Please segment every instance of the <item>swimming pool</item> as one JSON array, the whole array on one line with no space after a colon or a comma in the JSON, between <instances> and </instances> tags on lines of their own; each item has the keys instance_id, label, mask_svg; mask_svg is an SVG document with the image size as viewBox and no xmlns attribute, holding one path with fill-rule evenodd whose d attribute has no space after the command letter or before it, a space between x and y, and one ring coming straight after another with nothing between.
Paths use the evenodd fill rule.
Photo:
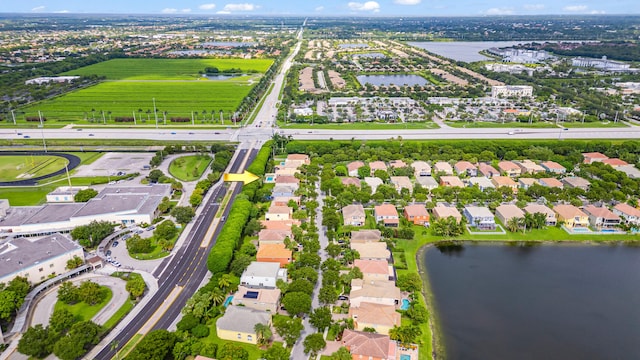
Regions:
<instances>
[{"instance_id":1,"label":"swimming pool","mask_svg":"<svg viewBox=\"0 0 640 360\"><path fill-rule=\"evenodd\" d=\"M400 309L403 310L408 310L410 306L410 302L409 300L405 298L406 299L402 299L402 301Z\"/></svg>"},{"instance_id":2,"label":"swimming pool","mask_svg":"<svg viewBox=\"0 0 640 360\"><path fill-rule=\"evenodd\" d=\"M232 296L228 296L225 301L223 305L226 308L230 304L234 297L231 295Z\"/></svg>"},{"instance_id":3,"label":"swimming pool","mask_svg":"<svg viewBox=\"0 0 640 360\"><path fill-rule=\"evenodd\" d=\"M587 233L592 232L587 228L573 228L571 231L574 233Z\"/></svg>"},{"instance_id":4,"label":"swimming pool","mask_svg":"<svg viewBox=\"0 0 640 360\"><path fill-rule=\"evenodd\" d=\"M411 360L411 356L407 354L403 354L400 356L400 360Z\"/></svg>"},{"instance_id":5,"label":"swimming pool","mask_svg":"<svg viewBox=\"0 0 640 360\"><path fill-rule=\"evenodd\" d=\"M266 182L273 182L274 180L273 176L267 176L266 178Z\"/></svg>"}]
</instances>

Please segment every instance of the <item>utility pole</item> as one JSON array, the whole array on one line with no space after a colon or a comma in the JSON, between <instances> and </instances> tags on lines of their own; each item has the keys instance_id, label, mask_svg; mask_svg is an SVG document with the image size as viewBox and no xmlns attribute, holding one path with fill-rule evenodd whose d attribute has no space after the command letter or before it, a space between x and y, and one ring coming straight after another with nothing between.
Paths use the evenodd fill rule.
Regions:
<instances>
[{"instance_id":1,"label":"utility pole","mask_svg":"<svg viewBox=\"0 0 640 360\"><path fill-rule=\"evenodd\" d=\"M11 110L12 117L14 126L16 125L16 122L14 110Z\"/></svg>"},{"instance_id":2,"label":"utility pole","mask_svg":"<svg viewBox=\"0 0 640 360\"><path fill-rule=\"evenodd\" d=\"M153 109L155 118L156 128L157 130L158 126L158 120L156 107L155 98L152 98L153 102Z\"/></svg>"},{"instance_id":3,"label":"utility pole","mask_svg":"<svg viewBox=\"0 0 640 360\"><path fill-rule=\"evenodd\" d=\"M43 119L41 111L38 111L38 113L40 121L41 134L43 142L43 147L45 154L47 151L46 142L44 134L44 130Z\"/></svg>"}]
</instances>

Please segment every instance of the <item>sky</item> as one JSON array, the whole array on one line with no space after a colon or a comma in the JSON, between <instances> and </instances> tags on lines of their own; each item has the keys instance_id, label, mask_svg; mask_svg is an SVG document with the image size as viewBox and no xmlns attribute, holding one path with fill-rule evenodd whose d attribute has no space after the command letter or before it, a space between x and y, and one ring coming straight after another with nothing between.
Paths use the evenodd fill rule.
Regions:
<instances>
[{"instance_id":1,"label":"sky","mask_svg":"<svg viewBox=\"0 0 640 360\"><path fill-rule=\"evenodd\" d=\"M248 2L230 2L215 0L109 0L105 1L85 0L0 0L0 12L16 13L85 13L144 14L245 15L263 15L294 16L298 15L321 16L478 16L505 15L543 15L552 14L573 15L596 14L640 14L640 0L615 0L611 1L591 0L524 0L520 1L506 0L245 0Z\"/></svg>"}]
</instances>

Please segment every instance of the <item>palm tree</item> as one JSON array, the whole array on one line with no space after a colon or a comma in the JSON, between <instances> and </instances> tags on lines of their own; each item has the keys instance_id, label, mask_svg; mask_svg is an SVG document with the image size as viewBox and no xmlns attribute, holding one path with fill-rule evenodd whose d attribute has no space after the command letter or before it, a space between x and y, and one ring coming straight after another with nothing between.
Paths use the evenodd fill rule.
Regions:
<instances>
[{"instance_id":1,"label":"palm tree","mask_svg":"<svg viewBox=\"0 0 640 360\"><path fill-rule=\"evenodd\" d=\"M510 232L516 232L519 230L521 221L520 218L514 216L509 219L505 225Z\"/></svg>"},{"instance_id":2,"label":"palm tree","mask_svg":"<svg viewBox=\"0 0 640 360\"><path fill-rule=\"evenodd\" d=\"M223 290L225 290L230 286L231 282L231 276L228 274L224 274L219 278L218 283L218 287Z\"/></svg>"},{"instance_id":3,"label":"palm tree","mask_svg":"<svg viewBox=\"0 0 640 360\"><path fill-rule=\"evenodd\" d=\"M535 228L535 219L533 214L529 213L525 213L523 220L525 231L528 227L528 229L532 229Z\"/></svg>"},{"instance_id":4,"label":"palm tree","mask_svg":"<svg viewBox=\"0 0 640 360\"><path fill-rule=\"evenodd\" d=\"M211 293L211 300L213 307L217 306L221 304L225 301L225 294L219 289L214 289Z\"/></svg>"},{"instance_id":5,"label":"palm tree","mask_svg":"<svg viewBox=\"0 0 640 360\"><path fill-rule=\"evenodd\" d=\"M543 228L545 227L546 223L546 215L542 213L535 213L533 214L534 222L534 226L536 229Z\"/></svg>"},{"instance_id":6,"label":"palm tree","mask_svg":"<svg viewBox=\"0 0 640 360\"><path fill-rule=\"evenodd\" d=\"M259 346L263 346L268 344L270 339L272 336L272 332L269 325L260 323L257 323L254 327L254 331L256 332L257 338L257 342Z\"/></svg>"}]
</instances>

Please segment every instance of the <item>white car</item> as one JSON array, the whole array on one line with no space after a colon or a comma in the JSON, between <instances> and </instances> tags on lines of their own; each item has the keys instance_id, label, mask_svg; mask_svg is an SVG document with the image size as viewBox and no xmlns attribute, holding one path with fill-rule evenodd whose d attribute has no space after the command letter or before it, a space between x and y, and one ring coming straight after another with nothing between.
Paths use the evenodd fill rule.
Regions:
<instances>
[{"instance_id":1,"label":"white car","mask_svg":"<svg viewBox=\"0 0 640 360\"><path fill-rule=\"evenodd\" d=\"M117 261L112 261L111 264L116 267L120 267L122 265Z\"/></svg>"}]
</instances>

